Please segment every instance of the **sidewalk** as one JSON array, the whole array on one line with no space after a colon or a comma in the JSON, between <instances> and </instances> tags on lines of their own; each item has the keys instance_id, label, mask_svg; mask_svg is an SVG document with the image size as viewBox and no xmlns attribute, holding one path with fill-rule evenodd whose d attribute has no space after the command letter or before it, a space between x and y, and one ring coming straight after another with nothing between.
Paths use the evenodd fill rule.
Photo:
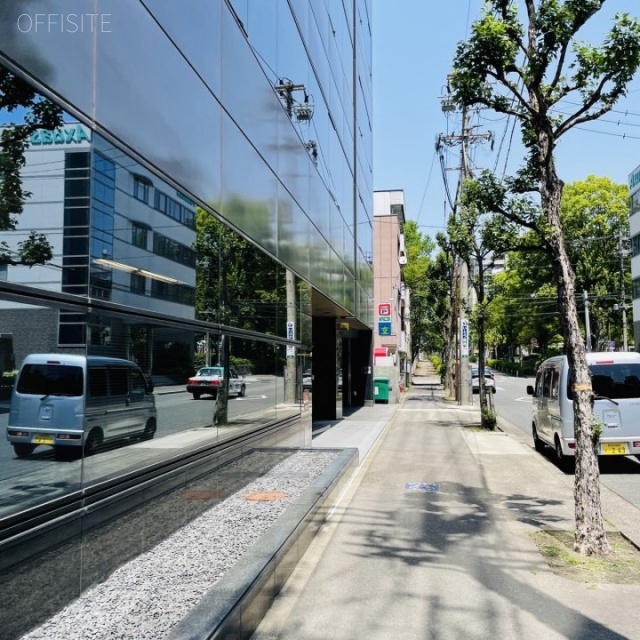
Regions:
<instances>
[{"instance_id":1,"label":"sidewalk","mask_svg":"<svg viewBox=\"0 0 640 640\"><path fill-rule=\"evenodd\" d=\"M313 446L359 446L361 463L351 483L255 633L252 640L445 640L452 639L531 640L568 638L576 640L640 638L640 627L634 612L640 597L640 585L593 585L574 582L552 573L528 534L544 527L574 530L573 476L565 475L534 452L526 434L507 425L504 432L487 433L468 430L463 426L479 422L479 408L466 408L444 400L442 391L427 383L438 381L417 378L401 405L379 405L359 411L314 439ZM639 511L603 487L603 511L610 526L638 538L640 531Z\"/></svg>"}]
</instances>

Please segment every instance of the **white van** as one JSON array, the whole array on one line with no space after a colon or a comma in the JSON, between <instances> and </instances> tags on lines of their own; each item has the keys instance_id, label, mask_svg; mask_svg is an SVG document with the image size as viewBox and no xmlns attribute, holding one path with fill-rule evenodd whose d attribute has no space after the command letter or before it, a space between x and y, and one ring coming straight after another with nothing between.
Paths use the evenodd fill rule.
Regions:
<instances>
[{"instance_id":1,"label":"white van","mask_svg":"<svg viewBox=\"0 0 640 640\"><path fill-rule=\"evenodd\" d=\"M640 354L619 352L586 353L587 363L591 373L594 402L593 412L596 420L602 424L602 433L599 440L599 455L640 455ZM527 393L533 396L532 433L536 451L542 451L546 445L552 446L560 463L564 463L575 454L575 443L572 387L573 383L566 355L546 359L537 369L535 386L527 385Z\"/></svg>"},{"instance_id":2,"label":"white van","mask_svg":"<svg viewBox=\"0 0 640 640\"><path fill-rule=\"evenodd\" d=\"M13 389L7 431L7 437L18 457L29 456L38 445L52 445L57 458L62 458L75 449L88 455L94 452L103 442L137 436L143 439L152 439L156 431L157 417L152 382L146 379L138 365L128 360L104 357L57 354L30 354L23 361Z\"/></svg>"}]
</instances>

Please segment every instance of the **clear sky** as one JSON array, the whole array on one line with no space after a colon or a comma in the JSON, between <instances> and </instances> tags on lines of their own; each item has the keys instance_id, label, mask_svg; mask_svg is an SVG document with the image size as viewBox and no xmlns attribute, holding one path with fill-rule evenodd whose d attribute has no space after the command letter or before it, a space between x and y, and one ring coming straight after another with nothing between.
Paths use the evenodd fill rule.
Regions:
<instances>
[{"instance_id":1,"label":"clear sky","mask_svg":"<svg viewBox=\"0 0 640 640\"><path fill-rule=\"evenodd\" d=\"M442 171L435 145L437 135L460 133L460 116L444 116L441 104L457 43L466 38L473 20L480 16L481 0L373 0L374 186L375 190L404 189L406 218L417 221L422 234L433 236L443 227L448 209ZM640 163L640 81L637 77L630 86L629 96L602 120L583 125L563 138L558 149L557 161L560 176L566 183L584 179L589 175L606 176L619 183L626 184L628 176ZM474 118L475 133L493 132L494 152L488 144L474 144L472 160L474 168L503 170L506 162L512 172L522 158L518 129L511 135L512 123L492 112L484 111ZM583 33L583 39L593 44L599 44L612 16L637 3L626 0L607 0L605 7ZM458 181L459 148L451 148L445 156L446 175L453 195ZM633 13L640 16L640 3Z\"/></svg>"}]
</instances>

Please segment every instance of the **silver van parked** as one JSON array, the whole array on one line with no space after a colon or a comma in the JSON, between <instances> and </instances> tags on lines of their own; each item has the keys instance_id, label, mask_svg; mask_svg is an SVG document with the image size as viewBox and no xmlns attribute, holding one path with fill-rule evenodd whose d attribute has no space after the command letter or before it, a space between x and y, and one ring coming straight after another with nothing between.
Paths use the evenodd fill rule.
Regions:
<instances>
[{"instance_id":1,"label":"silver van parked","mask_svg":"<svg viewBox=\"0 0 640 640\"><path fill-rule=\"evenodd\" d=\"M640 354L619 352L586 353L587 361L591 374L594 401L593 414L603 428L599 441L599 455L640 455ZM575 455L575 442L572 387L573 383L566 355L546 359L537 369L535 386L527 385L527 393L533 397L532 432L535 449L542 452L547 444L553 448L561 465Z\"/></svg>"},{"instance_id":2,"label":"silver van parked","mask_svg":"<svg viewBox=\"0 0 640 640\"><path fill-rule=\"evenodd\" d=\"M131 361L115 358L59 354L31 354L23 361L12 392L7 437L18 457L29 456L38 445L52 445L56 458L63 458L74 450L90 456L104 442L137 436L142 439L152 439L156 431L157 417L152 382L146 379L138 365Z\"/></svg>"}]
</instances>

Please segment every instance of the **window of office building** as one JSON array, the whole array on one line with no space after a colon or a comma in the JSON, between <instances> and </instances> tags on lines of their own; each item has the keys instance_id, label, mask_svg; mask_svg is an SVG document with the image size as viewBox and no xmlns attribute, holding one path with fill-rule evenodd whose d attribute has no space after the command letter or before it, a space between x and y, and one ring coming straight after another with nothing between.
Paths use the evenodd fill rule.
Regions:
<instances>
[{"instance_id":1,"label":"window of office building","mask_svg":"<svg viewBox=\"0 0 640 640\"><path fill-rule=\"evenodd\" d=\"M161 212L191 229L195 229L195 213L187 207L160 191L156 190L155 194L154 207Z\"/></svg>"},{"instance_id":2,"label":"window of office building","mask_svg":"<svg viewBox=\"0 0 640 640\"><path fill-rule=\"evenodd\" d=\"M151 182L146 177L134 175L133 192L134 197L142 202L149 203L150 192L151 188Z\"/></svg>"},{"instance_id":3,"label":"window of office building","mask_svg":"<svg viewBox=\"0 0 640 640\"><path fill-rule=\"evenodd\" d=\"M115 193L115 165L112 161L94 150L93 158L91 212L91 258L113 258L113 240ZM92 269L91 279L91 295L105 299L111 299L112 279L110 271Z\"/></svg>"},{"instance_id":4,"label":"window of office building","mask_svg":"<svg viewBox=\"0 0 640 640\"><path fill-rule=\"evenodd\" d=\"M147 249L147 240L148 236L149 228L148 226L140 223L132 222L132 244L137 247L144 249Z\"/></svg>"},{"instance_id":5,"label":"window of office building","mask_svg":"<svg viewBox=\"0 0 640 640\"><path fill-rule=\"evenodd\" d=\"M70 152L65 154L63 251L62 260L62 292L80 295L88 295L88 276L90 189L90 154L86 152Z\"/></svg>"},{"instance_id":6,"label":"window of office building","mask_svg":"<svg viewBox=\"0 0 640 640\"><path fill-rule=\"evenodd\" d=\"M193 250L170 238L158 233L154 233L153 240L153 252L157 255L167 258L175 262L194 268L196 263L195 254Z\"/></svg>"},{"instance_id":7,"label":"window of office building","mask_svg":"<svg viewBox=\"0 0 640 640\"><path fill-rule=\"evenodd\" d=\"M130 288L131 292L140 295L145 295L146 291L146 277L132 272L130 282Z\"/></svg>"}]
</instances>

